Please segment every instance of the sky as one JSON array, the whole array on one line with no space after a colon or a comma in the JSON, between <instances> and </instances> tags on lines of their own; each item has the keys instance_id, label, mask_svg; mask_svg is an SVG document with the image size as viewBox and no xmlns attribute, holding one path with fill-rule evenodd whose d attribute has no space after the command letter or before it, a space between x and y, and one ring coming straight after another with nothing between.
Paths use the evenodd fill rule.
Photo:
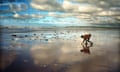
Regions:
<instances>
[{"instance_id":1,"label":"sky","mask_svg":"<svg viewBox=\"0 0 120 72\"><path fill-rule=\"evenodd\" d=\"M107 24L111 26L112 24L113 26L117 24L117 27L120 23L120 0L0 0L0 24L3 25L9 25L26 26L43 26L41 25L48 26L84 26L99 25L103 25Z\"/></svg>"}]
</instances>

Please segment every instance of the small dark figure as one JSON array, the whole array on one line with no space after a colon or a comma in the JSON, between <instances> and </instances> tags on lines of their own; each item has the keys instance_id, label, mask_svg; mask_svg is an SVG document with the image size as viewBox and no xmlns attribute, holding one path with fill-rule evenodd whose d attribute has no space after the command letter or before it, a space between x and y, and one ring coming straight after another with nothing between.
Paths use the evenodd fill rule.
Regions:
<instances>
[{"instance_id":1,"label":"small dark figure","mask_svg":"<svg viewBox=\"0 0 120 72\"><path fill-rule=\"evenodd\" d=\"M83 38L83 40L81 44L83 48L83 49L80 50L80 51L85 53L90 54L90 52L89 48L93 46L93 44L90 40L91 36L91 34L84 34L86 35L81 35L81 38Z\"/></svg>"},{"instance_id":2,"label":"small dark figure","mask_svg":"<svg viewBox=\"0 0 120 72\"><path fill-rule=\"evenodd\" d=\"M84 34L86 35L81 35L81 38L83 38L82 44L83 43L86 41L85 45L87 42L90 42L91 34Z\"/></svg>"}]
</instances>

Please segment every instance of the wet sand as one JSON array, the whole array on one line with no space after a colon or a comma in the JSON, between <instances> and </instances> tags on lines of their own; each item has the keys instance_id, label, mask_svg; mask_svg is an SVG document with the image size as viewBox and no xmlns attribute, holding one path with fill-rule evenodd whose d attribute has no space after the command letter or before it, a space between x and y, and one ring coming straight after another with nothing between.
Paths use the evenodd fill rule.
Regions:
<instances>
[{"instance_id":1,"label":"wet sand","mask_svg":"<svg viewBox=\"0 0 120 72\"><path fill-rule=\"evenodd\" d=\"M115 29L88 29L90 30L86 29L66 29L64 30L53 30L39 31L23 33L2 33L0 43L1 47L1 51L0 58L1 56L0 67L0 71L5 72L119 72L119 67L120 63L119 58L120 46L120 31ZM90 54L82 52L79 50L83 49L81 44L82 40L80 37L84 32L87 32L92 34L91 41L93 42L93 46L89 48L90 52Z\"/></svg>"}]
</instances>

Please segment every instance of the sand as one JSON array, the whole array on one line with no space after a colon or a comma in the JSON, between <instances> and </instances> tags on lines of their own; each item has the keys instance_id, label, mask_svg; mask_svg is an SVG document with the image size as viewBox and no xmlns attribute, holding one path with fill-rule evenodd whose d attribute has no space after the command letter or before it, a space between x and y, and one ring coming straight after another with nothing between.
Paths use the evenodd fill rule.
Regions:
<instances>
[{"instance_id":1,"label":"sand","mask_svg":"<svg viewBox=\"0 0 120 72\"><path fill-rule=\"evenodd\" d=\"M115 29L70 29L66 30L68 29L62 30L54 30L38 31L30 32L24 33L26 32L16 33L2 33L0 42L1 46L1 51L0 58L1 56L0 66L0 70L4 72L119 72L119 68L118 68L120 64L119 58L119 54L120 50L119 51L120 45L119 47L120 42L120 38L119 34L120 34L119 30ZM90 40L93 42L93 46L91 47L89 47L90 54L82 52L79 51L84 48L82 46L81 44L82 40L80 37L81 35L85 33L85 32L93 34Z\"/></svg>"}]
</instances>

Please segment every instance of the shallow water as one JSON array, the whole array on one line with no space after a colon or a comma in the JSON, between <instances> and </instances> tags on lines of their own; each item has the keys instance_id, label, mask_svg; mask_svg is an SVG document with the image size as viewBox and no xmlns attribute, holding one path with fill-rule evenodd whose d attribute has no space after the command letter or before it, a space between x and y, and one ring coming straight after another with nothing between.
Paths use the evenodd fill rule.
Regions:
<instances>
[{"instance_id":1,"label":"shallow water","mask_svg":"<svg viewBox=\"0 0 120 72\"><path fill-rule=\"evenodd\" d=\"M0 70L4 72L119 72L119 68L118 68L120 64L119 59L119 51L120 45L119 47L120 39L120 31L116 29L70 29L62 29L60 30L54 30L38 31L30 32L24 33L26 32L16 33L2 33L0 41L1 49L0 49L2 53L1 52ZM79 51L84 48L82 46L81 44L82 40L80 37L81 35L85 33L85 32L93 34L90 40L93 42L93 46L89 48L90 53L83 52ZM13 36L11 35L15 35L15 37Z\"/></svg>"}]
</instances>

